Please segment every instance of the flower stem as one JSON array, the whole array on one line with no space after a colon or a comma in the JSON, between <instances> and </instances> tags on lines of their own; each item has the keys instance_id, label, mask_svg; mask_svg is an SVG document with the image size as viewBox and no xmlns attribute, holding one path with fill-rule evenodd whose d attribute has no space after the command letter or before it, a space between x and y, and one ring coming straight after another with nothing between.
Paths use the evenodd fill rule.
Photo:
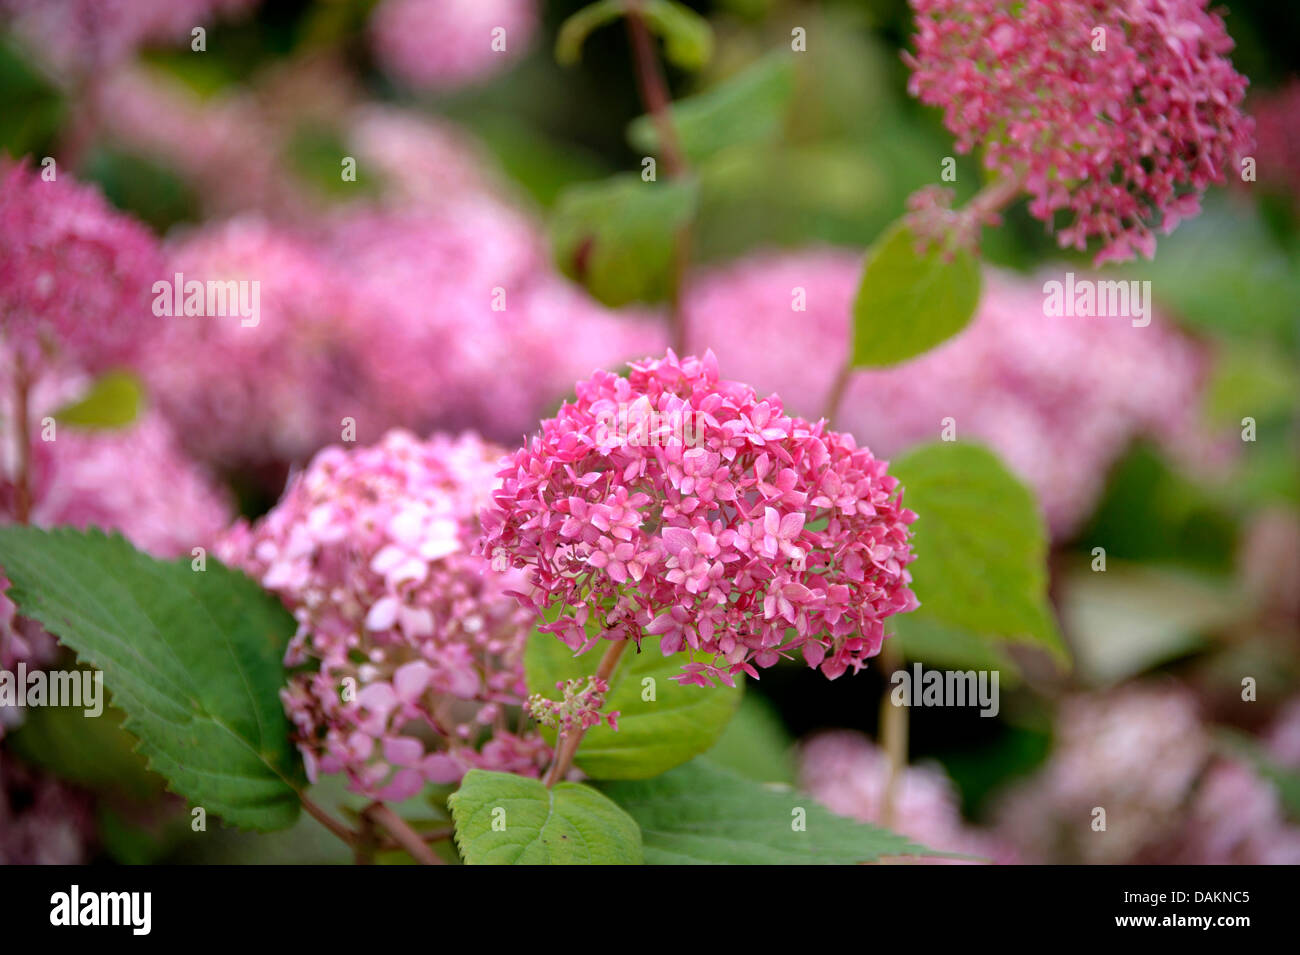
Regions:
<instances>
[{"instance_id":1,"label":"flower stem","mask_svg":"<svg viewBox=\"0 0 1300 955\"><path fill-rule=\"evenodd\" d=\"M837 414L844 395L852 376L853 368L852 355L851 351L837 373L827 397L822 417L829 421Z\"/></svg>"},{"instance_id":2,"label":"flower stem","mask_svg":"<svg viewBox=\"0 0 1300 955\"><path fill-rule=\"evenodd\" d=\"M299 791L299 798L305 810L328 830L347 844L351 846L356 846L359 840L358 834L331 816L304 793Z\"/></svg>"},{"instance_id":3,"label":"flower stem","mask_svg":"<svg viewBox=\"0 0 1300 955\"><path fill-rule=\"evenodd\" d=\"M879 657L882 671L886 678L886 685L880 703L878 742L884 749L889 760L888 776L881 803L880 824L887 828L892 827L894 823L898 789L907 763L908 739L908 709L906 705L894 705L889 684L889 677L902 662L901 657L886 640Z\"/></svg>"},{"instance_id":4,"label":"flower stem","mask_svg":"<svg viewBox=\"0 0 1300 955\"><path fill-rule=\"evenodd\" d=\"M585 733L585 729L579 728L567 734L561 734L557 742L556 754L544 780L546 787L551 788L564 777L571 765ZM625 639L619 639L612 642L605 651L598 665L595 675L596 680L608 681L629 641Z\"/></svg>"},{"instance_id":5,"label":"flower stem","mask_svg":"<svg viewBox=\"0 0 1300 955\"><path fill-rule=\"evenodd\" d=\"M382 802L374 802L363 811L362 816L392 836L396 843L413 857L417 861L425 865L440 865L445 863L429 847L424 838L390 808Z\"/></svg>"},{"instance_id":6,"label":"flower stem","mask_svg":"<svg viewBox=\"0 0 1300 955\"><path fill-rule=\"evenodd\" d=\"M684 175L688 169L670 110L671 98L639 0L631 0L625 16L632 53L639 97L656 130L660 153L668 176L674 178ZM674 239L669 309L670 343L679 355L685 353L689 345L689 330L683 302L685 281L692 241L689 223L680 229Z\"/></svg>"}]
</instances>

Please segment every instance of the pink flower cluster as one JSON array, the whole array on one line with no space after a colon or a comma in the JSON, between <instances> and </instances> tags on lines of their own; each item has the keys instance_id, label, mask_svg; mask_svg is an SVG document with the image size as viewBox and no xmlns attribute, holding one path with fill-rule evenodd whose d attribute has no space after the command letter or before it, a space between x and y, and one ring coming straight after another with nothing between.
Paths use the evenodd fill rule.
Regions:
<instances>
[{"instance_id":1,"label":"pink flower cluster","mask_svg":"<svg viewBox=\"0 0 1300 955\"><path fill-rule=\"evenodd\" d=\"M258 0L0 0L0 17L12 18L14 31L32 48L60 72L85 76L128 57L139 47L152 42L179 42L188 40L192 29L218 17L234 16L252 7Z\"/></svg>"},{"instance_id":2,"label":"pink flower cluster","mask_svg":"<svg viewBox=\"0 0 1300 955\"><path fill-rule=\"evenodd\" d=\"M982 146L985 166L997 177L1022 184L1031 197L1030 212L1050 225L1061 216L1060 245L1083 250L1092 238L1101 241L1096 263L1154 254L1154 228L1167 234L1182 219L1196 215L1204 189L1236 173L1235 163L1251 148L1252 123L1240 109L1247 83L1227 58L1233 45L1220 16L1206 10L1207 0L1056 0L1050 3L1003 0L911 0L917 17L916 54L904 56L912 71L909 90L928 105L940 107L962 153Z\"/></svg>"},{"instance_id":3,"label":"pink flower cluster","mask_svg":"<svg viewBox=\"0 0 1300 955\"><path fill-rule=\"evenodd\" d=\"M889 781L889 757L863 734L849 731L831 731L818 734L800 745L800 786L833 812L864 822L885 825L882 815L885 791ZM903 770L895 791L894 814L889 828L933 850L973 856L1002 864L1016 863L1015 852L991 835L967 824L962 817L955 790L941 769L911 765ZM925 859L936 864L970 864L963 860Z\"/></svg>"},{"instance_id":4,"label":"pink flower cluster","mask_svg":"<svg viewBox=\"0 0 1300 955\"><path fill-rule=\"evenodd\" d=\"M161 258L153 236L135 221L111 209L96 190L73 182L63 172L50 182L42 178L41 170L0 157L0 342L11 360L23 362L28 376L50 367L71 367L93 372L130 360L155 320L149 309L149 289L161 271Z\"/></svg>"},{"instance_id":5,"label":"pink flower cluster","mask_svg":"<svg viewBox=\"0 0 1300 955\"><path fill-rule=\"evenodd\" d=\"M1135 437L1149 434L1190 464L1212 457L1212 442L1200 429L1196 412L1208 362L1200 348L1155 316L1148 327L1135 327L1125 317L1046 317L1041 283L986 269L982 301L970 327L925 355L890 369L855 372L833 424L881 454L894 455L917 443L939 439L945 417L955 419L957 439L988 443L1035 492L1056 535L1066 536L1087 516L1104 486L1108 470ZM861 275L860 255L822 250L785 255L758 256L707 274L689 288L686 302L694 349L712 348L738 377L781 394L790 407L809 417L822 412L834 372L848 352L851 304ZM804 291L806 311L791 311L794 290Z\"/></svg>"},{"instance_id":6,"label":"pink flower cluster","mask_svg":"<svg viewBox=\"0 0 1300 955\"><path fill-rule=\"evenodd\" d=\"M354 790L379 799L400 800L416 794L425 783L455 782L470 768L479 767L536 776L549 760L549 749L535 732L521 728L519 711L525 696L522 656L532 619L505 591L523 582L495 573L470 551L479 534L478 509L487 502L503 452L471 435L422 441L396 430L373 446L351 450L328 447L294 480L280 503L254 525L237 524L219 545L218 554L280 597L299 622L285 659L292 672L282 698L312 779L319 773L346 773Z\"/></svg>"},{"instance_id":7,"label":"pink flower cluster","mask_svg":"<svg viewBox=\"0 0 1300 955\"><path fill-rule=\"evenodd\" d=\"M1068 698L1059 710L1054 751L1039 773L1006 796L1000 811L1000 833L1033 861L1099 864L1143 863L1158 864L1300 863L1300 830L1286 824L1274 786L1246 765L1214 755L1194 700L1181 688L1134 686L1104 694ZM1094 809L1105 809L1105 831L1093 829Z\"/></svg>"},{"instance_id":8,"label":"pink flower cluster","mask_svg":"<svg viewBox=\"0 0 1300 955\"><path fill-rule=\"evenodd\" d=\"M760 398L748 385L721 379L714 354L680 359L670 351L666 358L634 363L627 377L601 371L577 385L576 402L566 403L510 461L484 520L484 550L498 568L527 568L532 589L519 600L553 621L542 626L578 653L603 640L658 636L665 656L689 647L712 660L686 663L679 681L704 685L773 664L796 650L830 679L860 668L881 648L884 618L917 607L906 565L912 560L908 526L916 517L901 504L901 490L882 462L847 436L785 414L779 397Z\"/></svg>"},{"instance_id":9,"label":"pink flower cluster","mask_svg":"<svg viewBox=\"0 0 1300 955\"><path fill-rule=\"evenodd\" d=\"M526 50L538 24L537 0L384 0L373 13L370 24L374 53L381 68L395 79L413 88L444 90L482 81L512 63ZM504 49L494 49L494 30L503 30Z\"/></svg>"},{"instance_id":10,"label":"pink flower cluster","mask_svg":"<svg viewBox=\"0 0 1300 955\"><path fill-rule=\"evenodd\" d=\"M525 712L540 724L556 729L563 735L567 736L576 731L588 729L599 724L603 718L601 714L609 688L608 681L595 676L557 682L556 687L562 694L562 700L552 700L541 694L530 695L525 704ZM617 730L618 711L613 711L603 716L611 728Z\"/></svg>"}]
</instances>

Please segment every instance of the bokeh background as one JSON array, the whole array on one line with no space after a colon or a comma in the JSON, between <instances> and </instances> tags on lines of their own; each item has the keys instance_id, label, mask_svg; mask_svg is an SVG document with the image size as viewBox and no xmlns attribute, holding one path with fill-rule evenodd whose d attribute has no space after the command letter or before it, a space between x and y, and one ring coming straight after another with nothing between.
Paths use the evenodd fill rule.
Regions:
<instances>
[{"instance_id":1,"label":"bokeh background","mask_svg":"<svg viewBox=\"0 0 1300 955\"><path fill-rule=\"evenodd\" d=\"M518 442L590 371L663 351L669 339L653 229L628 259L590 263L582 189L619 173L639 175L647 150L627 33L617 22L591 34L576 65L556 63L556 31L582 0L103 0L0 1L0 150L86 181L160 237L172 270L263 282L258 335L222 335L201 324L170 324L137 369L148 407L127 430L88 435L49 467L65 476L38 521L113 524L160 555L272 505L288 477L353 418L362 444L399 425L423 434L472 428L507 446ZM924 842L1005 862L1300 862L1300 63L1300 7L1256 0L1221 4L1257 125L1258 180L1211 191L1202 214L1160 242L1156 257L1107 272L1152 283L1158 317L1150 330L1098 324L1043 328L1043 277L1090 270L1018 207L984 236L985 294L975 324L956 341L900 369L856 375L836 423L885 456L939 436L941 418L954 416L961 436L989 443L1037 494L1052 533L1051 594L1075 664L1067 673L1023 649L908 640L910 658L1001 670L1002 708L992 720L971 709L912 710L911 755L895 825ZM791 410L816 418L848 340L849 311L865 249L955 150L937 115L908 98L903 61L912 18L904 0L691 2L713 27L714 52L702 70L665 67L672 96L732 105L693 164L699 195L683 297L694 349L714 348L725 374L780 393ZM0 741L0 861L348 861L312 820L276 836L192 835L109 721L65 721L46 710ZM877 820L886 766L873 745L882 680L874 671L832 682L793 663L764 672L716 756L758 779L806 785L838 812ZM980 181L976 161L958 156L957 193L968 197ZM802 26L808 50L770 65ZM1092 807L1105 806L1113 825L1104 835L1088 827ZM483 37L504 25L508 49L493 53ZM192 26L205 26L205 51L190 49ZM793 288L806 289L808 310L791 311ZM340 177L343 156L356 159L356 182ZM1242 701L1242 679L1255 680L1255 700Z\"/></svg>"}]
</instances>

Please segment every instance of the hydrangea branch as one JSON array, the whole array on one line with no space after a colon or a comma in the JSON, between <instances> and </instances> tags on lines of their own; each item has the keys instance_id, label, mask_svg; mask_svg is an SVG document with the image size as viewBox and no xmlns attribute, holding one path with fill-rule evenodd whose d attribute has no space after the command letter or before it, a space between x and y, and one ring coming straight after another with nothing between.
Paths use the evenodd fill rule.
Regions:
<instances>
[{"instance_id":1,"label":"hydrangea branch","mask_svg":"<svg viewBox=\"0 0 1300 955\"><path fill-rule=\"evenodd\" d=\"M656 129L661 153L669 177L683 176L688 169L670 112L671 99L664 76L655 52L653 42L643 16L639 0L630 3L625 17L632 50L638 90L643 105ZM686 352L689 335L683 300L683 291L692 242L690 227L686 224L675 235L669 314L671 346L680 353Z\"/></svg>"},{"instance_id":2,"label":"hydrangea branch","mask_svg":"<svg viewBox=\"0 0 1300 955\"><path fill-rule=\"evenodd\" d=\"M426 843L424 838L387 805L381 802L374 802L363 811L362 816L372 822L392 836L396 843L416 860L425 865L440 865L444 863Z\"/></svg>"}]
</instances>

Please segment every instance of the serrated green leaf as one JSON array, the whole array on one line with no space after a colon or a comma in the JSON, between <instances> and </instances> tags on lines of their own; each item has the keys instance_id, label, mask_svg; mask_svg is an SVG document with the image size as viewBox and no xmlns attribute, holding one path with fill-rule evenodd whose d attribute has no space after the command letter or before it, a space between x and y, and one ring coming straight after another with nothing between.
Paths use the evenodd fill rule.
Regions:
<instances>
[{"instance_id":1,"label":"serrated green leaf","mask_svg":"<svg viewBox=\"0 0 1300 955\"><path fill-rule=\"evenodd\" d=\"M671 119L682 149L691 163L702 162L724 149L772 140L781 132L786 109L794 92L794 67L788 56L774 55L766 58L720 85L705 92L676 102L671 109ZM651 117L641 115L628 126L628 140L633 147L647 153L657 153L659 149L657 129Z\"/></svg>"},{"instance_id":2,"label":"serrated green leaf","mask_svg":"<svg viewBox=\"0 0 1300 955\"><path fill-rule=\"evenodd\" d=\"M641 828L645 859L648 864L845 864L872 862L884 857L936 854L901 835L833 814L806 795L792 789L761 784L709 763L706 759L698 759L654 779L603 783L601 789L628 812ZM801 815L805 824L802 830L793 825Z\"/></svg>"},{"instance_id":3,"label":"serrated green leaf","mask_svg":"<svg viewBox=\"0 0 1300 955\"><path fill-rule=\"evenodd\" d=\"M735 688L684 686L672 679L691 658L686 651L664 658L654 639L644 641L641 653L628 646L612 674L604 712L619 711L618 731L603 723L587 730L574 762L588 775L598 779L636 779L655 775L687 761L709 749L716 742L738 707L742 693L740 682ZM557 683L593 674L599 659L595 650L576 658L559 639L540 632L529 641L524 658L528 691L555 698ZM642 699L653 688L654 700ZM554 732L546 729L547 738L553 740Z\"/></svg>"},{"instance_id":4,"label":"serrated green leaf","mask_svg":"<svg viewBox=\"0 0 1300 955\"><path fill-rule=\"evenodd\" d=\"M565 20L558 32L555 48L556 61L569 67L580 60L582 46L590 34L601 27L631 12L639 12L649 29L663 39L666 58L675 65L685 70L699 70L710 60L713 47L712 30L707 21L692 9L672 0L600 0L581 9Z\"/></svg>"},{"instance_id":5,"label":"serrated green leaf","mask_svg":"<svg viewBox=\"0 0 1300 955\"><path fill-rule=\"evenodd\" d=\"M665 298L672 288L675 247L680 229L692 219L698 202L698 187L692 179L645 183L638 175L623 174L595 183L584 183L567 188L558 198L550 229L553 251L559 268L569 277L583 284L601 303L616 307L635 301L655 301Z\"/></svg>"},{"instance_id":6,"label":"serrated green leaf","mask_svg":"<svg viewBox=\"0 0 1300 955\"><path fill-rule=\"evenodd\" d=\"M448 799L455 825L455 839L466 864L642 864L641 835L634 820L616 804L587 785L563 781L549 789L539 780L498 772L472 770L465 775L459 790Z\"/></svg>"},{"instance_id":7,"label":"serrated green leaf","mask_svg":"<svg viewBox=\"0 0 1300 955\"><path fill-rule=\"evenodd\" d=\"M125 372L116 371L107 373L94 380L84 395L53 413L56 420L74 427L93 429L113 429L126 427L136 420L142 403L142 388L137 378Z\"/></svg>"},{"instance_id":8,"label":"serrated green leaf","mask_svg":"<svg viewBox=\"0 0 1300 955\"><path fill-rule=\"evenodd\" d=\"M284 680L282 655L296 624L281 604L246 577L209 558L205 572L193 572L188 561L162 562L139 552L120 536L89 530L0 527L0 565L12 583L8 593L23 615L36 619L87 662L101 669L115 705L126 714L125 728L140 740L140 751L177 793L235 826L263 830L286 827L298 816L302 769L278 695Z\"/></svg>"},{"instance_id":9,"label":"serrated green leaf","mask_svg":"<svg viewBox=\"0 0 1300 955\"><path fill-rule=\"evenodd\" d=\"M980 295L979 264L968 250L954 250L950 259L937 247L918 253L918 239L908 227L898 223L879 238L868 253L862 278L853 306L853 364L858 367L876 367L896 364L921 354L963 330L974 316Z\"/></svg>"},{"instance_id":10,"label":"serrated green leaf","mask_svg":"<svg viewBox=\"0 0 1300 955\"><path fill-rule=\"evenodd\" d=\"M891 464L891 473L903 483L905 505L920 516L912 526L915 560L909 567L921 606L916 615L990 638L1039 645L1063 662L1068 658L1047 599L1047 532L1033 494L1007 470L993 453L975 444L937 442L921 446Z\"/></svg>"}]
</instances>

